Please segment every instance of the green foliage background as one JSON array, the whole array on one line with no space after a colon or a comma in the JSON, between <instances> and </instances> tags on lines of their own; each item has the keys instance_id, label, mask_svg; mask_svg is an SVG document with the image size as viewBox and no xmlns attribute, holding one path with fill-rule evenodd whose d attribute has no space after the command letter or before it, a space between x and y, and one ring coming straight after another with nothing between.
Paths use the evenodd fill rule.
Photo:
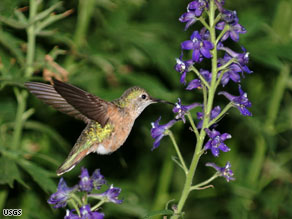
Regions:
<instances>
[{"instance_id":1,"label":"green foliage background","mask_svg":"<svg viewBox=\"0 0 292 219\"><path fill-rule=\"evenodd\" d=\"M69 82L101 97L107 100L115 99L128 87L138 85L148 90L153 96L175 102L179 96L185 104L200 101L200 93L196 91L185 91L183 86L179 83L179 74L174 71L175 58L180 55L180 43L188 38L192 30L183 32L184 25L178 22L178 18L185 10L188 1L149 0L82 0L64 1L62 5L56 0L41 1L37 12L53 9L37 22L51 21L36 37L35 51L32 65L28 66L27 61L29 45L26 33L30 26L23 16L29 17L29 0L1 0L0 5L0 187L0 208L21 208L23 212L22 218L62 218L66 211L52 209L46 201L51 193L55 192L58 180L55 171L65 158L84 127L83 123L60 113L42 103L24 89L23 83L27 81L42 81L45 70L62 77L54 63L67 70ZM292 218L292 178L291 171L292 147L291 143L292 113L291 95L292 79L290 75L292 55L292 2L288 0L275 1L247 0L226 0L226 8L238 11L240 22L248 31L241 39L240 44L244 45L250 53L250 67L255 73L246 77L242 84L253 104L252 108L253 118L241 117L235 109L220 122L219 129L232 134L233 138L227 142L232 151L215 158L210 154L203 157L194 180L198 183L213 174L209 168L204 167L204 162L214 162L224 165L227 160L231 161L236 181L227 183L221 178L212 183L216 188L192 192L184 209L186 218ZM168 138L163 139L159 148L151 152L153 141L150 134L150 123L162 115L162 123L166 123L173 115L169 106L153 105L146 109L137 120L127 141L118 151L108 156L90 154L73 170L63 176L70 186L77 183L81 165L92 171L98 167L109 182L122 189L123 205L106 204L102 209L107 218L142 218L151 211L164 209L167 202L173 199L170 206L177 201L184 183L184 174L171 159L175 152ZM185 159L188 164L194 150L195 140L187 125L177 124L174 131ZM228 84L227 88L230 92L237 93L237 86ZM48 54L54 59L53 64L45 59ZM69 15L61 13L72 9L73 13ZM223 103L224 99L219 98L216 103Z\"/></svg>"}]
</instances>

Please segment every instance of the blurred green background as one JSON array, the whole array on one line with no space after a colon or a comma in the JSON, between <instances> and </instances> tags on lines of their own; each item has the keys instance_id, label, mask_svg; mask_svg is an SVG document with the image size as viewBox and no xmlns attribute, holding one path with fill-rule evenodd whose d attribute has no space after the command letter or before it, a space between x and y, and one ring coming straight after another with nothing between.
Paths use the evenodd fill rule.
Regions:
<instances>
[{"instance_id":1,"label":"blurred green background","mask_svg":"<svg viewBox=\"0 0 292 219\"><path fill-rule=\"evenodd\" d=\"M175 102L179 96L185 104L201 101L200 91L185 91L179 80L180 75L174 71L175 60L180 54L180 43L189 38L191 31L183 32L184 26L177 19L185 12L188 1L148 0L80 0L64 1L62 5L58 0L37 1L13 0L0 0L0 170L0 208L21 208L23 212L22 218L63 218L65 213L64 209L55 210L45 202L55 190L59 179L54 172L63 161L85 126L82 122L58 112L40 101L24 89L23 83L27 81L41 81L54 75L107 100L111 100L120 96L124 90L133 85L141 86L150 92L153 96ZM205 162L215 162L223 166L227 160L231 161L236 180L229 183L220 178L213 182L215 188L192 192L184 209L186 218L292 218L292 177L291 173L292 147L291 143L292 113L292 79L290 74L292 57L292 1L286 0L232 0L226 0L225 7L237 11L241 24L249 31L240 39L240 44L245 46L250 53L249 67L255 72L242 80L242 87L247 91L252 104L253 118L241 117L236 110L232 110L220 123L218 129L230 133L234 137L226 143L232 150L215 159L210 153L202 157L194 181L199 182L211 176L212 170L204 166ZM63 176L70 187L77 183L81 165L87 167L91 172L98 167L109 182L122 189L121 197L125 198L122 205L106 204L102 209L107 218L143 218L148 212L163 209L168 201L173 199L177 201L184 183L184 174L174 163L171 158L175 154L169 138L163 139L159 148L151 152L153 141L150 134L150 123L162 115L162 124L174 118L170 106L158 105L150 105L137 120L127 141L117 152L107 156L92 154L88 156L74 169ZM195 140L187 125L179 123L174 128L175 135L188 165L194 152ZM237 85L230 83L225 89L237 95ZM226 104L225 98L218 98L214 104ZM27 8L31 2L39 2L37 8ZM35 10L39 14L33 14L30 10Z\"/></svg>"}]
</instances>

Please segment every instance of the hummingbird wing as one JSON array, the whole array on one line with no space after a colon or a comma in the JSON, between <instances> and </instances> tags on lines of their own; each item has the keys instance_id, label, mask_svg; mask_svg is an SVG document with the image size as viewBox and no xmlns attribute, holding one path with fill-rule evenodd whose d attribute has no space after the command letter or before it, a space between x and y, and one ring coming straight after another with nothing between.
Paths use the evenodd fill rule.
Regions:
<instances>
[{"instance_id":1,"label":"hummingbird wing","mask_svg":"<svg viewBox=\"0 0 292 219\"><path fill-rule=\"evenodd\" d=\"M91 120L82 114L65 100L54 88L53 86L48 84L36 82L28 82L26 83L25 84L26 88L33 94L40 99L45 103L53 107L59 111L74 117L78 119L82 120L86 123L87 123Z\"/></svg>"},{"instance_id":2,"label":"hummingbird wing","mask_svg":"<svg viewBox=\"0 0 292 219\"><path fill-rule=\"evenodd\" d=\"M105 126L109 119L108 114L107 116L108 106L112 104L113 103L108 102L81 89L69 84L60 81L56 79L53 79L54 85L54 89L70 104L81 113L88 118L97 122L103 127Z\"/></svg>"}]
</instances>

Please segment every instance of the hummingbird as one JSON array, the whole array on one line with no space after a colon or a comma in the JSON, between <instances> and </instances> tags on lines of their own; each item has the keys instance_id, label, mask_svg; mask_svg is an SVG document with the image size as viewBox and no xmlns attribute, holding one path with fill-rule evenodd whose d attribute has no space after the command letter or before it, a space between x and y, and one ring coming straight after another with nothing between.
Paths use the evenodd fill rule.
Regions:
<instances>
[{"instance_id":1,"label":"hummingbird","mask_svg":"<svg viewBox=\"0 0 292 219\"><path fill-rule=\"evenodd\" d=\"M53 78L53 85L37 82L26 82L25 87L34 95L45 103L53 107L57 110L81 120L85 122L86 126L77 140L65 161L57 170L57 175L59 176L71 170L87 155L95 151L98 154L109 154L115 151L124 144L131 130L136 119L148 105L155 103L164 103L173 104L167 101L153 98L147 93L145 89L135 86L128 89L119 98L112 101L106 101L75 86Z\"/></svg>"}]
</instances>

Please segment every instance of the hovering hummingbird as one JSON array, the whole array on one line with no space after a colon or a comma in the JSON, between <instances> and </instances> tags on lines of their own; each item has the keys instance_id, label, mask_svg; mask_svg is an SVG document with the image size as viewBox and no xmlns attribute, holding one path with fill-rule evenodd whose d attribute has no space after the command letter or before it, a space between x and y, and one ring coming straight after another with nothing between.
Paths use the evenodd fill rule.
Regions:
<instances>
[{"instance_id":1,"label":"hovering hummingbird","mask_svg":"<svg viewBox=\"0 0 292 219\"><path fill-rule=\"evenodd\" d=\"M72 85L53 79L53 85L36 82L28 82L24 84L30 92L47 104L64 113L82 120L87 124L65 161L57 170L57 175L61 175L71 170L87 155L92 152L95 152L99 154L108 154L117 150L126 140L136 119L148 105L159 102L173 104L163 100L153 98L142 88L136 86L128 89L123 93L121 97L110 102L104 100Z\"/></svg>"}]
</instances>

